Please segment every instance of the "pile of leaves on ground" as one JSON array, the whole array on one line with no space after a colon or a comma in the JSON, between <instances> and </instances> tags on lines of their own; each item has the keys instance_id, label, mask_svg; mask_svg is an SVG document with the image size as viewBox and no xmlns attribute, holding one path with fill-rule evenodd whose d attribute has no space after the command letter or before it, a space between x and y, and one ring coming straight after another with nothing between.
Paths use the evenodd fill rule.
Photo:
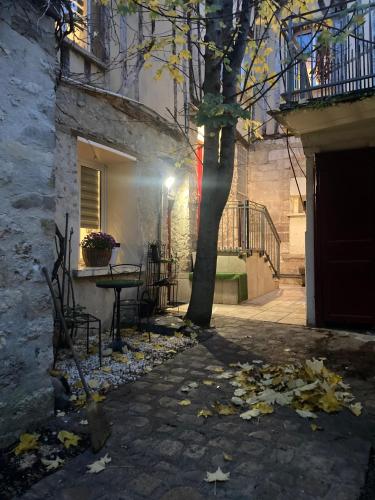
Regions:
<instances>
[{"instance_id":1,"label":"pile of leaves on ground","mask_svg":"<svg viewBox=\"0 0 375 500\"><path fill-rule=\"evenodd\" d=\"M17 443L0 452L0 498L6 500L13 498L22 494L43 477L52 473L89 447L89 438L86 432L78 432L74 433L64 429L62 424L60 431L54 422L52 426L30 433L25 433L21 435ZM83 425L87 425L87 422L83 421Z\"/></svg>"},{"instance_id":2,"label":"pile of leaves on ground","mask_svg":"<svg viewBox=\"0 0 375 500\"><path fill-rule=\"evenodd\" d=\"M324 359L313 359L291 364L266 364L259 360L254 360L250 363L235 363L230 365L231 370L226 371L220 366L207 366L208 370L215 374L212 378L219 379L227 379L234 388L233 396L230 401L225 404L217 402L206 408L199 410L198 415L206 418L215 414L224 415L238 414L243 420L249 420L273 413L277 405L291 407L301 418L314 419L318 418L318 412L333 413L338 412L346 408L356 416L361 415L362 407L361 402L354 402L355 398L350 390L350 385L346 384L340 375L329 370L324 364ZM204 385L214 385L215 381L211 378L203 381ZM313 430L319 430L318 425L312 422L311 426Z\"/></svg>"}]
</instances>

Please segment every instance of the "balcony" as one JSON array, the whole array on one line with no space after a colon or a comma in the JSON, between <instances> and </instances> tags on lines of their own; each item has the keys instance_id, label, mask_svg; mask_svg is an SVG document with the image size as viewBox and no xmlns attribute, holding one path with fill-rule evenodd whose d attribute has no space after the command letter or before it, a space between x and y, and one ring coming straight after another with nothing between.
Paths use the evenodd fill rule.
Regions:
<instances>
[{"instance_id":1,"label":"balcony","mask_svg":"<svg viewBox=\"0 0 375 500\"><path fill-rule=\"evenodd\" d=\"M375 85L375 3L361 4L352 1L348 1L321 9L290 16L284 20L284 33L283 31L285 57L282 63L285 71L284 80L284 90L282 94L285 104L281 107L288 107L318 99L328 99L338 96L347 97L365 94L373 92Z\"/></svg>"}]
</instances>

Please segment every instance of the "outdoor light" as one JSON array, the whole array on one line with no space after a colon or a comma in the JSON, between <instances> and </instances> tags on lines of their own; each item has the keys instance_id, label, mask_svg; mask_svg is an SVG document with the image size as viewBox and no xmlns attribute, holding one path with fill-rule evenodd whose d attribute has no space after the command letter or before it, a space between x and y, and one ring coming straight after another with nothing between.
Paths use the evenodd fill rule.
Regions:
<instances>
[{"instance_id":1,"label":"outdoor light","mask_svg":"<svg viewBox=\"0 0 375 500\"><path fill-rule=\"evenodd\" d=\"M175 181L175 177L171 176L169 177L165 180L165 186L169 191L170 189L173 185Z\"/></svg>"},{"instance_id":2,"label":"outdoor light","mask_svg":"<svg viewBox=\"0 0 375 500\"><path fill-rule=\"evenodd\" d=\"M199 126L197 130L197 138L198 142L203 143L204 143L204 126Z\"/></svg>"}]
</instances>

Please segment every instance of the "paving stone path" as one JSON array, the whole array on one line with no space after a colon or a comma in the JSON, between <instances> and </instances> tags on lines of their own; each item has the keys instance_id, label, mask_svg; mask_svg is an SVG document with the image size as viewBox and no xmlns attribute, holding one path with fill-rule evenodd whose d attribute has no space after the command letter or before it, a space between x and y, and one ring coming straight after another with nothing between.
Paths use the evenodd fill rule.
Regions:
<instances>
[{"instance_id":1,"label":"paving stone path","mask_svg":"<svg viewBox=\"0 0 375 500\"><path fill-rule=\"evenodd\" d=\"M365 484L371 445L375 440L374 342L370 336L314 330L298 327L228 318L216 318L217 333L200 345L180 354L133 384L126 385L108 395L105 408L113 424L113 434L104 448L96 457L89 450L77 457L61 470L37 483L23 498L27 499L82 500L131 500L136 499L193 500L216 498L258 500L318 499L335 500L357 500ZM327 366L340 372L352 386L353 392L364 405L363 416L355 417L346 410L334 415L322 414L318 420L324 431L313 433L308 422L287 407L277 407L274 413L255 421L243 421L238 415L197 418L197 411L216 401L229 401L233 394L233 387L225 380L218 380L216 386L205 386L202 381L213 376L206 366L221 365L227 369L229 363L262 359L266 362L284 362L308 358L325 355ZM107 469L96 475L86 474L87 466L107 452L112 460ZM216 485L204 481L207 471L214 472L219 465L224 472L230 472L230 480ZM183 385L194 381L199 385L187 395L180 390ZM181 407L178 402L189 397L192 405ZM225 461L223 453L231 454L233 461Z\"/></svg>"}]
</instances>

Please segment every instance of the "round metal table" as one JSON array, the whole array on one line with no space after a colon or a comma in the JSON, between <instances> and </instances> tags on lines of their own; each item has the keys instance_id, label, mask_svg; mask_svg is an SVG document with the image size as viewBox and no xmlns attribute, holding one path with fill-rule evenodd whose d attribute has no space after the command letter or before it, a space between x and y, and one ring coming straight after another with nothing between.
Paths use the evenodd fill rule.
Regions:
<instances>
[{"instance_id":1,"label":"round metal table","mask_svg":"<svg viewBox=\"0 0 375 500\"><path fill-rule=\"evenodd\" d=\"M116 309L116 338L113 342L112 347L113 351L122 352L122 348L124 344L129 347L127 343L122 340L120 332L120 298L122 289L139 287L144 284L142 280L126 279L106 279L104 280L100 280L96 282L96 286L100 288L109 289L114 289L115 293Z\"/></svg>"}]
</instances>

